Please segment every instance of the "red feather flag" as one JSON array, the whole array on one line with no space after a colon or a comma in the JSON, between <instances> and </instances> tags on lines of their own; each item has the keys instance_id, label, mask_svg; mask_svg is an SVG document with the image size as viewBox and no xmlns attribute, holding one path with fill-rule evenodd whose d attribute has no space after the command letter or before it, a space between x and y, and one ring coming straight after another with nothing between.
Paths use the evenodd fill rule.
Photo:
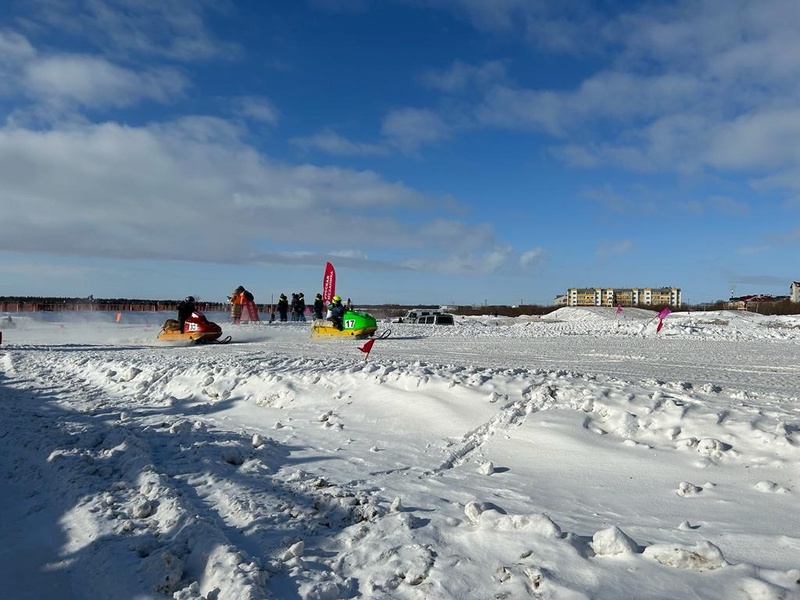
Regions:
<instances>
[{"instance_id":1,"label":"red feather flag","mask_svg":"<svg viewBox=\"0 0 800 600\"><path fill-rule=\"evenodd\" d=\"M322 298L325 305L330 304L335 293L336 274L332 263L327 262L323 279L323 287Z\"/></svg>"},{"instance_id":2,"label":"red feather flag","mask_svg":"<svg viewBox=\"0 0 800 600\"><path fill-rule=\"evenodd\" d=\"M663 326L663 320L659 320L656 331L657 334L662 328Z\"/></svg>"},{"instance_id":3,"label":"red feather flag","mask_svg":"<svg viewBox=\"0 0 800 600\"><path fill-rule=\"evenodd\" d=\"M365 361L366 361L373 346L375 342L375 338L372 338L367 341L363 346L358 348L361 351L365 353Z\"/></svg>"}]
</instances>

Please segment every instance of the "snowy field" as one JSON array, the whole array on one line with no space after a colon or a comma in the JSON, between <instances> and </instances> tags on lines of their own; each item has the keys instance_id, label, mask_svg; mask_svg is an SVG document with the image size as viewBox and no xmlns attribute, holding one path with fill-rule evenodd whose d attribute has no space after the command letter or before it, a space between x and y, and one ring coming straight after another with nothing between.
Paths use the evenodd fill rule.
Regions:
<instances>
[{"instance_id":1,"label":"snowy field","mask_svg":"<svg viewBox=\"0 0 800 600\"><path fill-rule=\"evenodd\" d=\"M561 309L544 318L468 318L451 327L380 323L392 336L376 341L367 361L356 340L310 339L310 324L224 325L228 345L168 346L154 340L166 314L123 313L119 323L105 313L13 315L15 328L0 322L0 459L3 487L0 496L0 597L12 599L351 599L663 599L780 600L800 598L800 317L770 317L734 312L672 313L658 334L651 310ZM206 315L222 325L225 314Z\"/></svg>"}]
</instances>

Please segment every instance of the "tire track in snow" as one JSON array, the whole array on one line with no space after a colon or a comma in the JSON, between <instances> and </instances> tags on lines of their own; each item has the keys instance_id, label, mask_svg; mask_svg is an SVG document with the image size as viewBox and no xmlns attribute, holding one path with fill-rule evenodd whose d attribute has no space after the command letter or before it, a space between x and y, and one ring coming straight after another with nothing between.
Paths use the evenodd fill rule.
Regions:
<instances>
[{"instance_id":1,"label":"tire track in snow","mask_svg":"<svg viewBox=\"0 0 800 600\"><path fill-rule=\"evenodd\" d=\"M524 392L521 399L505 405L488 421L469 432L465 434L455 448L449 452L449 456L438 466L421 474L420 477L433 477L443 472L454 468L468 461L473 454L480 451L481 447L499 432L504 432L522 425L530 414L546 408L555 402L555 388L547 384L536 387L531 386Z\"/></svg>"}]
</instances>

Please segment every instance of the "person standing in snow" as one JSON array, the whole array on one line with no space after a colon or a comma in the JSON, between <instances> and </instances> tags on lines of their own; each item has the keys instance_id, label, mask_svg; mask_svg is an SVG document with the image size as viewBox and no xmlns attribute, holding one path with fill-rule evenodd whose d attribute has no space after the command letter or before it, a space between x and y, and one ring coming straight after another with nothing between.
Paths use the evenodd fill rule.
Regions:
<instances>
[{"instance_id":1,"label":"person standing in snow","mask_svg":"<svg viewBox=\"0 0 800 600\"><path fill-rule=\"evenodd\" d=\"M297 293L292 293L291 296L290 307L289 305L291 315L290 320L293 322L297 320L296 314L297 298Z\"/></svg>"},{"instance_id":2,"label":"person standing in snow","mask_svg":"<svg viewBox=\"0 0 800 600\"><path fill-rule=\"evenodd\" d=\"M279 317L281 322L287 322L288 305L288 301L285 294L281 294L278 301L277 305L277 309L279 313Z\"/></svg>"},{"instance_id":3,"label":"person standing in snow","mask_svg":"<svg viewBox=\"0 0 800 600\"><path fill-rule=\"evenodd\" d=\"M296 319L294 320L301 321L305 321L305 315L306 305L303 292L297 294L296 305L295 304Z\"/></svg>"},{"instance_id":4,"label":"person standing in snow","mask_svg":"<svg viewBox=\"0 0 800 600\"><path fill-rule=\"evenodd\" d=\"M238 286L234 291L230 298L231 302L231 316L234 323L236 324L240 323L244 310L247 309L247 316L250 322L259 321L258 313L253 294L242 286Z\"/></svg>"},{"instance_id":5,"label":"person standing in snow","mask_svg":"<svg viewBox=\"0 0 800 600\"><path fill-rule=\"evenodd\" d=\"M230 297L231 307L231 319L233 323L238 324L240 321L245 300L245 288L242 286L237 286Z\"/></svg>"},{"instance_id":6,"label":"person standing in snow","mask_svg":"<svg viewBox=\"0 0 800 600\"><path fill-rule=\"evenodd\" d=\"M314 309L315 319L323 319L324 302L320 293L317 293L315 297L314 304Z\"/></svg>"},{"instance_id":7,"label":"person standing in snow","mask_svg":"<svg viewBox=\"0 0 800 600\"><path fill-rule=\"evenodd\" d=\"M255 297L243 287L245 286L241 285L234 290L232 295L228 297L231 302L231 320L237 324L242 321L242 311L247 306L247 315L251 321L258 321L258 311L256 308Z\"/></svg>"}]
</instances>

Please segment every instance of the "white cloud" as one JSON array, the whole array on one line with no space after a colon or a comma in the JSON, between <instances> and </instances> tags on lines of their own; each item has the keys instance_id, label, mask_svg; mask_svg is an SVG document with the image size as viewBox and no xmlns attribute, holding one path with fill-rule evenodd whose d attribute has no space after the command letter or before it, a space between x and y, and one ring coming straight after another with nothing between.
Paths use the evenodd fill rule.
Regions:
<instances>
[{"instance_id":1,"label":"white cloud","mask_svg":"<svg viewBox=\"0 0 800 600\"><path fill-rule=\"evenodd\" d=\"M72 102L90 108L109 106L122 107L133 105L144 99L165 103L181 95L188 85L187 79L175 69L154 69L138 72L118 66L102 58L83 55L60 55L31 61L25 70L23 84L27 93L38 100L49 103Z\"/></svg>"},{"instance_id":2,"label":"white cloud","mask_svg":"<svg viewBox=\"0 0 800 600\"><path fill-rule=\"evenodd\" d=\"M701 200L699 199L676 202L672 205L677 209L698 216L702 216L707 214L711 214L732 217L740 217L748 214L749 210L748 204L728 197L716 195Z\"/></svg>"},{"instance_id":3,"label":"white cloud","mask_svg":"<svg viewBox=\"0 0 800 600\"><path fill-rule=\"evenodd\" d=\"M389 153L389 149L385 145L354 142L330 130L326 130L314 135L291 138L290 143L305 151L316 149L321 150L335 156L384 156Z\"/></svg>"},{"instance_id":4,"label":"white cloud","mask_svg":"<svg viewBox=\"0 0 800 600\"><path fill-rule=\"evenodd\" d=\"M589 168L612 165L643 172L670 171L693 175L708 169L760 173L762 181L788 181L793 187L800 178L800 159L794 148L800 124L794 100L800 93L800 63L791 58L800 50L800 5L792 0L775 0L765 3L711 0L701 3L686 1L663 6L650 5L603 21L599 29L595 14L575 22L585 36L593 36L612 60L603 62L608 66L567 89L526 88L500 81L491 85L472 111L476 124L486 128L541 131L566 141L550 153L571 166ZM505 32L534 31L553 25L562 33L559 10L545 3L505 2L487 4L465 0L440 1L436 5L466 12L476 27ZM471 75L467 68L458 64L438 76L440 90L463 88ZM479 16L488 17L481 25ZM573 39L576 50L581 44Z\"/></svg>"},{"instance_id":5,"label":"white cloud","mask_svg":"<svg viewBox=\"0 0 800 600\"><path fill-rule=\"evenodd\" d=\"M437 90L448 93L460 93L465 91L473 85L479 88L484 88L491 84L504 81L506 77L506 68L502 61L486 61L477 66L458 61L454 62L447 70L428 70L421 75L420 79L423 84Z\"/></svg>"},{"instance_id":6,"label":"white cloud","mask_svg":"<svg viewBox=\"0 0 800 600\"><path fill-rule=\"evenodd\" d=\"M563 123L568 120L564 108L564 98L558 93L547 91L514 89L506 86L494 86L475 109L475 120L484 127L499 127L514 130L524 130L531 129L540 130L555 135L563 135Z\"/></svg>"},{"instance_id":7,"label":"white cloud","mask_svg":"<svg viewBox=\"0 0 800 600\"><path fill-rule=\"evenodd\" d=\"M792 148L796 148L797 142L800 137L800 109L793 108L786 110L769 110L754 114L743 115L717 128L710 143L708 161L712 166L730 169L756 169L780 167L787 164L798 165L800 157Z\"/></svg>"},{"instance_id":8,"label":"white cloud","mask_svg":"<svg viewBox=\"0 0 800 600\"><path fill-rule=\"evenodd\" d=\"M29 0L20 4L20 9L27 9L23 23L29 23L32 31L50 27L61 35L71 35L83 41L89 41L103 49L105 53L121 57L140 54L184 61L234 58L240 54L239 44L218 40L205 24L208 14L227 10L230 4L208 0L164 0L160 1L140 0L76 0L67 2L58 0Z\"/></svg>"},{"instance_id":9,"label":"white cloud","mask_svg":"<svg viewBox=\"0 0 800 600\"><path fill-rule=\"evenodd\" d=\"M72 278L78 278L93 274L99 271L97 267L86 265L77 265L52 262L42 259L34 261L26 260L22 260L15 262L0 261L0 274L8 276L30 276L35 273L37 278L46 280Z\"/></svg>"},{"instance_id":10,"label":"white cloud","mask_svg":"<svg viewBox=\"0 0 800 600\"><path fill-rule=\"evenodd\" d=\"M629 254L633 252L635 247L631 240L621 240L613 242L607 242L597 247L597 254L601 257L606 257Z\"/></svg>"},{"instance_id":11,"label":"white cloud","mask_svg":"<svg viewBox=\"0 0 800 600\"><path fill-rule=\"evenodd\" d=\"M536 247L525 252L520 255L519 262L521 268L527 268L540 265L539 264L544 260L546 253L541 247Z\"/></svg>"},{"instance_id":12,"label":"white cloud","mask_svg":"<svg viewBox=\"0 0 800 600\"><path fill-rule=\"evenodd\" d=\"M451 129L440 116L430 110L407 108L393 111L386 116L383 121L381 131L390 144L405 152L414 153L421 145L435 143L448 138L451 133Z\"/></svg>"},{"instance_id":13,"label":"white cloud","mask_svg":"<svg viewBox=\"0 0 800 600\"><path fill-rule=\"evenodd\" d=\"M554 52L573 53L581 52L597 43L597 36L586 33L597 28L597 16L593 11L590 3L585 0L562 0L555 2L544 0L493 0L489 2L485 0L426 0L425 6L448 9L461 16L471 23L478 30L504 36L517 35L528 42L532 46Z\"/></svg>"},{"instance_id":14,"label":"white cloud","mask_svg":"<svg viewBox=\"0 0 800 600\"><path fill-rule=\"evenodd\" d=\"M498 85L492 88L475 111L478 121L485 125L513 129L536 129L558 136L571 135L580 138L588 125L594 127L593 122L614 122L625 125L635 125L660 116L690 110L706 101L707 88L693 77L676 74L657 76L643 76L627 73L609 71L597 74L587 79L574 91L558 91L521 89Z\"/></svg>"},{"instance_id":15,"label":"white cloud","mask_svg":"<svg viewBox=\"0 0 800 600\"><path fill-rule=\"evenodd\" d=\"M464 254L476 252L494 243L494 230L492 226L484 223L475 225L471 225L461 221L438 218L418 224L416 228L417 235L421 244L427 247L449 249Z\"/></svg>"},{"instance_id":16,"label":"white cloud","mask_svg":"<svg viewBox=\"0 0 800 600\"><path fill-rule=\"evenodd\" d=\"M18 33L8 30L0 31L0 64L10 65L14 65L26 62L33 59L36 55L36 51L27 39Z\"/></svg>"},{"instance_id":17,"label":"white cloud","mask_svg":"<svg viewBox=\"0 0 800 600\"><path fill-rule=\"evenodd\" d=\"M456 253L449 255L433 257L408 259L402 262L406 267L413 270L431 271L446 274L486 275L498 272L502 272L514 266L519 259L508 245L499 245L481 252L469 253Z\"/></svg>"},{"instance_id":18,"label":"white cloud","mask_svg":"<svg viewBox=\"0 0 800 600\"><path fill-rule=\"evenodd\" d=\"M33 60L36 55L36 51L26 38L16 33L9 31L0 31L0 97L18 95L23 70L26 64Z\"/></svg>"},{"instance_id":19,"label":"white cloud","mask_svg":"<svg viewBox=\"0 0 800 600\"><path fill-rule=\"evenodd\" d=\"M293 137L289 142L304 151L320 150L335 156L359 156L366 157L387 156L397 151L412 155L416 154L422 146L436 144L450 138L457 129L434 111L425 109L405 108L392 111L384 118L381 129L381 139L378 143L357 142L347 138L328 128L314 135Z\"/></svg>"},{"instance_id":20,"label":"white cloud","mask_svg":"<svg viewBox=\"0 0 800 600\"><path fill-rule=\"evenodd\" d=\"M607 185L588 188L582 191L581 196L585 199L598 202L608 211L620 214L633 214L654 215L658 213L660 199L656 193L645 189L625 190L621 191L612 186Z\"/></svg>"},{"instance_id":21,"label":"white cloud","mask_svg":"<svg viewBox=\"0 0 800 600\"><path fill-rule=\"evenodd\" d=\"M344 249L362 253L362 262L368 249L392 248L397 252L426 250L441 255L465 251L479 253L498 244L490 228L454 222L426 221L408 223L407 216L438 202L402 184L387 181L374 172L331 167L281 164L261 155L237 137L239 129L223 120L197 117L144 128L128 127L113 123L50 130L0 129L0 194L7 202L0 225L0 250L125 258L146 258L223 262L284 261L287 253L301 249L310 253L308 263L318 263L322 254ZM483 265L500 262L484 255Z\"/></svg>"},{"instance_id":22,"label":"white cloud","mask_svg":"<svg viewBox=\"0 0 800 600\"><path fill-rule=\"evenodd\" d=\"M381 130L382 139L377 143L355 142L330 129L324 130L314 135L297 137L290 139L292 144L304 150L321 150L335 156L388 156L393 150L415 155L422 146L436 144L451 138L456 131L474 126L471 117L462 115L452 109L448 112L407 107L390 111L383 119ZM468 91L472 87L482 89L497 81L505 80L505 66L499 61L488 61L478 66L469 65L458 61L445 70L428 70L420 76L421 83L427 87L454 94Z\"/></svg>"},{"instance_id":23,"label":"white cloud","mask_svg":"<svg viewBox=\"0 0 800 600\"><path fill-rule=\"evenodd\" d=\"M277 124L280 116L279 111L272 101L265 97L248 96L234 100L234 110L236 114L242 117L272 125Z\"/></svg>"},{"instance_id":24,"label":"white cloud","mask_svg":"<svg viewBox=\"0 0 800 600\"><path fill-rule=\"evenodd\" d=\"M161 67L138 69L127 68L100 56L84 54L44 54L36 50L26 38L13 32L0 32L0 95L18 100L13 114L37 115L47 122L57 120L77 109L119 108L133 106L145 101L168 103L181 98L190 84L186 76L177 69ZM19 102L23 97L30 102L27 106Z\"/></svg>"}]
</instances>

